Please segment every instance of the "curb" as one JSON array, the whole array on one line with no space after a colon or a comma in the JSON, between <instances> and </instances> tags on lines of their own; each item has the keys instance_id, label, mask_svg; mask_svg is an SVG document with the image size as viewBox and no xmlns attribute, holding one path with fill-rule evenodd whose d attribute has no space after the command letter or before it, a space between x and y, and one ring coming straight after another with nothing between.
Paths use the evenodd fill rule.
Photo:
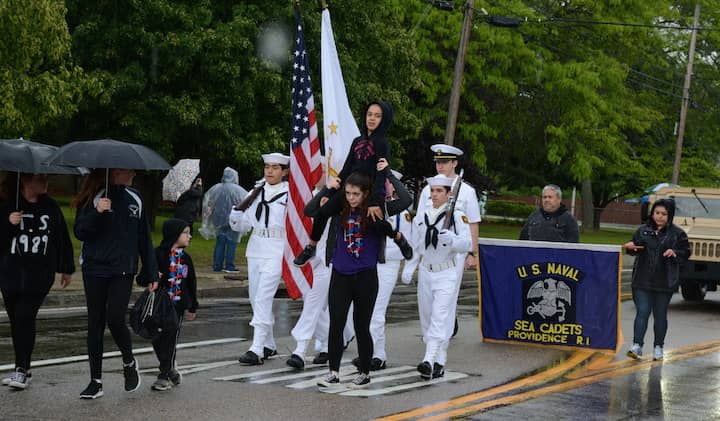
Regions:
<instances>
[{"instance_id":1,"label":"curb","mask_svg":"<svg viewBox=\"0 0 720 421\"><path fill-rule=\"evenodd\" d=\"M219 298L235 299L240 298L249 298L249 293L247 280L237 278L227 280L227 285L218 286L198 287L197 293L199 302L204 299ZM51 290L43 303L42 308L56 308L86 306L86 301L84 291L80 290L71 291ZM144 289L139 287L134 287L131 296L129 304L131 307L138 298ZM281 283L276 293L275 298L289 298L284 284ZM5 310L4 302L0 299L0 312Z\"/></svg>"}]
</instances>

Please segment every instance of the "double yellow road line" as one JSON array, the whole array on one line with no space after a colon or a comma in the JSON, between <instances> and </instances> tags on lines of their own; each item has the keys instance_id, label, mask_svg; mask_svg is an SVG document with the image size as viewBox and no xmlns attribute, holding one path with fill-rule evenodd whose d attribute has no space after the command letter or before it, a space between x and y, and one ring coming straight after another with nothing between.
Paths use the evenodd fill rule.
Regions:
<instances>
[{"instance_id":1,"label":"double yellow road line","mask_svg":"<svg viewBox=\"0 0 720 421\"><path fill-rule=\"evenodd\" d=\"M441 420L469 415L496 407L509 405L550 394L569 390L652 367L656 365L684 360L720 351L720 339L678 348L666 353L664 361L657 361L647 358L640 361L629 360L612 361L612 355L580 351L575 352L567 359L540 373L499 386L466 395L443 402L381 418L380 420L394 421L415 419L428 420ZM516 394L493 398L519 389L523 390ZM561 380L549 385L556 380Z\"/></svg>"}]
</instances>

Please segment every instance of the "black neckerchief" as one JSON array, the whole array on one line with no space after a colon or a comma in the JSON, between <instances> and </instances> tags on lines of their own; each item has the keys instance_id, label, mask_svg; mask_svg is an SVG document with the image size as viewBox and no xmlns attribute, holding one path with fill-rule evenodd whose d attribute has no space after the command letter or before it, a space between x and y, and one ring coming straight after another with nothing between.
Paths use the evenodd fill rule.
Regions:
<instances>
[{"instance_id":1,"label":"black neckerchief","mask_svg":"<svg viewBox=\"0 0 720 421\"><path fill-rule=\"evenodd\" d=\"M261 196L260 201L256 209L255 217L259 222L264 210L265 210L265 228L267 228L269 223L269 212L270 214L269 204L274 202L280 198L287 194L287 192L283 192L275 196L268 201L265 200L265 192L264 187L261 192Z\"/></svg>"},{"instance_id":2,"label":"black neckerchief","mask_svg":"<svg viewBox=\"0 0 720 421\"><path fill-rule=\"evenodd\" d=\"M431 245L435 248L437 248L439 230L435 226L445 217L446 213L442 211L438 216L434 223L430 224L427 212L424 216L426 227L427 227L425 237L425 244L426 250Z\"/></svg>"}]
</instances>

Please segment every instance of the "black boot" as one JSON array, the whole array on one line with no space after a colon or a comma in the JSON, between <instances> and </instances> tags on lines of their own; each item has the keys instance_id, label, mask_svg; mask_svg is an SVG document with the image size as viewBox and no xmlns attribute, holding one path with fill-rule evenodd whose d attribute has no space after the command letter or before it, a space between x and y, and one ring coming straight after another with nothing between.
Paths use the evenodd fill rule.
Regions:
<instances>
[{"instance_id":1,"label":"black boot","mask_svg":"<svg viewBox=\"0 0 720 421\"><path fill-rule=\"evenodd\" d=\"M304 266L311 258L315 256L316 252L316 246L312 245L307 245L297 257L293 260L293 264L298 267Z\"/></svg>"},{"instance_id":2,"label":"black boot","mask_svg":"<svg viewBox=\"0 0 720 421\"><path fill-rule=\"evenodd\" d=\"M398 239L394 238L393 241L397 244L400 249L403 256L406 260L410 260L413 256L413 252L412 248L405 238L402 233L398 232L400 238Z\"/></svg>"}]
</instances>

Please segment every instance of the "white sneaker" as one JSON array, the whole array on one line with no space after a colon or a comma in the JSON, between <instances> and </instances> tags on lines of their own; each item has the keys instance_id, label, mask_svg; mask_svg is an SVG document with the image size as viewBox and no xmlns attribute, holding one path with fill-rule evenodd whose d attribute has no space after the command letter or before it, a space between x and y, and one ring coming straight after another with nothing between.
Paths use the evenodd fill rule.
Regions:
<instances>
[{"instance_id":1,"label":"white sneaker","mask_svg":"<svg viewBox=\"0 0 720 421\"><path fill-rule=\"evenodd\" d=\"M664 356L663 347L659 346L655 346L654 349L653 356L653 360L658 361L662 361Z\"/></svg>"},{"instance_id":2,"label":"white sneaker","mask_svg":"<svg viewBox=\"0 0 720 421\"><path fill-rule=\"evenodd\" d=\"M17 369L13 372L7 377L2 379L2 386L9 386L13 383L24 383L26 387L28 382L30 382L32 378L32 374L29 372L25 373L22 369ZM21 387L15 386L17 388L25 388Z\"/></svg>"},{"instance_id":3,"label":"white sneaker","mask_svg":"<svg viewBox=\"0 0 720 421\"><path fill-rule=\"evenodd\" d=\"M16 368L15 376L13 380L9 382L8 386L17 389L22 390L26 389L29 384L31 380L32 376L23 369L21 368Z\"/></svg>"},{"instance_id":4,"label":"white sneaker","mask_svg":"<svg viewBox=\"0 0 720 421\"><path fill-rule=\"evenodd\" d=\"M2 379L2 385L4 386L8 386L16 377L16 371L14 371L7 377Z\"/></svg>"},{"instance_id":5,"label":"white sneaker","mask_svg":"<svg viewBox=\"0 0 720 421\"><path fill-rule=\"evenodd\" d=\"M340 383L339 378L336 372L331 371L326 377L322 379L317 382L317 386L321 388L331 388L338 387Z\"/></svg>"},{"instance_id":6,"label":"white sneaker","mask_svg":"<svg viewBox=\"0 0 720 421\"><path fill-rule=\"evenodd\" d=\"M634 359L639 360L642 358L642 346L636 343L633 343L633 344L626 354L629 357Z\"/></svg>"}]
</instances>

